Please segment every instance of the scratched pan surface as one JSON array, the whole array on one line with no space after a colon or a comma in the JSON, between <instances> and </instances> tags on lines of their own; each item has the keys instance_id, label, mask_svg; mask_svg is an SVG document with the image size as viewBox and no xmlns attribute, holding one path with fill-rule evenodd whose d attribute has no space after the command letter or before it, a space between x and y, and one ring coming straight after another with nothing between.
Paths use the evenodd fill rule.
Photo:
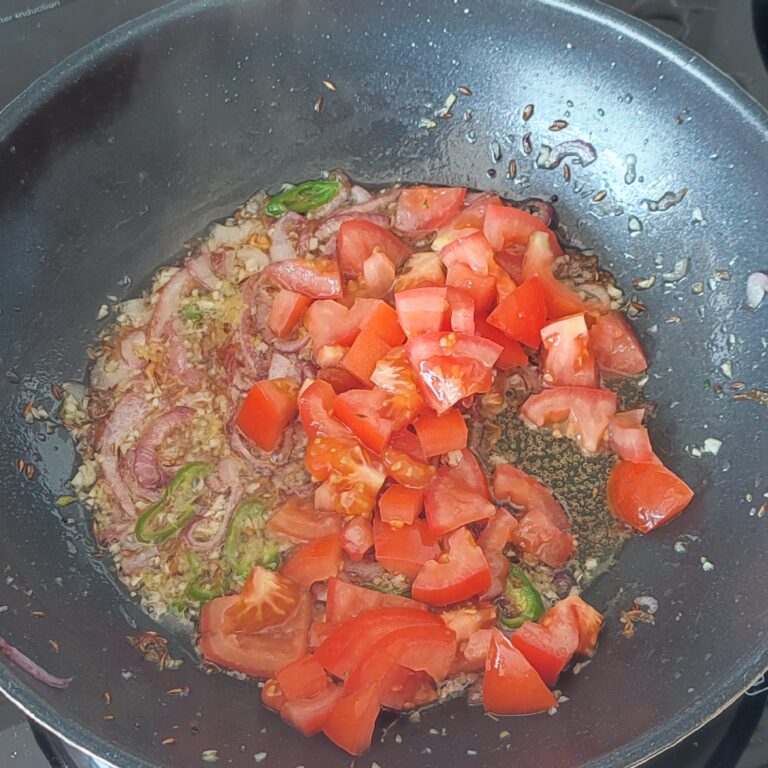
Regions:
<instances>
[{"instance_id":1,"label":"scratched pan surface","mask_svg":"<svg viewBox=\"0 0 768 768\"><path fill-rule=\"evenodd\" d=\"M566 674L561 687L570 700L556 715L496 721L458 700L424 713L420 723L399 720L359 765L427 768L446 764L538 766L624 765L636 763L688 734L732 700L768 665L768 591L762 571L768 544L768 521L750 513L768 491L766 407L755 400L733 400L730 375L749 389L766 387L767 306L751 312L743 305L746 276L766 266L764 228L768 148L766 115L727 79L678 44L603 6L554 0L374 2L182 2L140 19L88 47L38 82L0 115L0 362L0 514L1 518L0 633L52 671L75 678L67 690L47 689L0 658L0 687L34 716L69 739L125 768L200 766L203 750L216 749L221 765L252 766L257 752L274 768L347 766L350 759L320 737L305 740L260 706L255 685L200 671L185 637L170 635L171 653L185 660L180 670L160 672L140 658L124 636L156 627L90 557L93 548L76 506L56 508L76 458L67 436L24 423L19 411L30 398L54 411L49 383L81 378L104 295L130 296L159 262L167 261L189 234L230 211L254 189L340 166L361 182L415 181L467 185L517 197L558 195L561 220L583 244L597 249L623 285L656 274L656 285L637 296L648 308L636 321L653 364L647 395L660 404L651 430L662 458L698 492L685 515L650 536L629 542L616 568L597 582L587 595L608 617L599 655L577 676ZM572 163L572 178L533 167L539 147L574 138L593 142L599 158L586 168ZM618 616L641 593L659 600L656 627L641 626L631 641L620 636ZM435 128L418 127L461 84L472 89ZM660 279L682 255L690 259L689 274L674 285ZM651 212L647 203L686 189L685 198L667 210ZM723 441L718 454L691 455L708 437ZM15 472L19 455L37 466L32 480ZM530 131L534 154L520 151L523 133ZM558 134L547 129L556 118L570 123ZM627 156L636 157L636 178L627 175ZM520 115L529 102L536 110L526 125ZM175 699L165 692L185 686L190 694ZM511 159L517 162L517 179L506 178ZM688 533L685 553L674 547Z\"/></svg>"}]
</instances>

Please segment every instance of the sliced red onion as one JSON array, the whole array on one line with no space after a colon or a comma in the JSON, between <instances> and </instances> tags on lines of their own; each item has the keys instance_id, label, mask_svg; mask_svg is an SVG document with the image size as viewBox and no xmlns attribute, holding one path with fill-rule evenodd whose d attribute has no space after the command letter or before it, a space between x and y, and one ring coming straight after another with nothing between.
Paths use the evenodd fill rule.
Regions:
<instances>
[{"instance_id":1,"label":"sliced red onion","mask_svg":"<svg viewBox=\"0 0 768 768\"><path fill-rule=\"evenodd\" d=\"M342 223L353 220L364 220L386 228L389 224L389 216L379 213L367 213L353 212L353 209L348 208L327 219L323 220L314 231L314 235L321 244L329 240L329 238L337 233Z\"/></svg>"},{"instance_id":2,"label":"sliced red onion","mask_svg":"<svg viewBox=\"0 0 768 768\"><path fill-rule=\"evenodd\" d=\"M544 224L548 227L553 228L553 223L556 213L552 204L538 198L529 198L516 204L517 207L527 211L533 215L541 219Z\"/></svg>"},{"instance_id":3,"label":"sliced red onion","mask_svg":"<svg viewBox=\"0 0 768 768\"><path fill-rule=\"evenodd\" d=\"M64 678L58 677L48 672L15 647L10 644L0 635L0 651L4 654L16 665L39 681L51 687L61 689L68 687L72 680L72 677Z\"/></svg>"},{"instance_id":4,"label":"sliced red onion","mask_svg":"<svg viewBox=\"0 0 768 768\"><path fill-rule=\"evenodd\" d=\"M238 327L237 336L241 351L243 362L247 373L255 380L266 378L269 371L272 350L268 348L262 352L255 350L253 342L253 327L254 323L249 309L247 307L242 314Z\"/></svg>"},{"instance_id":5,"label":"sliced red onion","mask_svg":"<svg viewBox=\"0 0 768 768\"><path fill-rule=\"evenodd\" d=\"M211 252L217 251L224 246L231 246L235 247L249 238L253 232L254 225L252 221L246 219L235 225L215 224L211 229L207 241L207 246Z\"/></svg>"},{"instance_id":6,"label":"sliced red onion","mask_svg":"<svg viewBox=\"0 0 768 768\"><path fill-rule=\"evenodd\" d=\"M144 329L135 329L121 336L119 344L120 353L122 358L129 367L134 370L142 370L147 364L147 360L140 358L136 353L137 348L146 346L147 341Z\"/></svg>"},{"instance_id":7,"label":"sliced red onion","mask_svg":"<svg viewBox=\"0 0 768 768\"><path fill-rule=\"evenodd\" d=\"M232 517L244 494L244 489L240 487L235 487L231 491L222 517L215 532L212 536L200 536L197 532L204 525L210 523L209 519L204 513L196 518L187 528L184 534L184 538L190 549L199 552L206 553L214 551L222 545L226 537Z\"/></svg>"},{"instance_id":8,"label":"sliced red onion","mask_svg":"<svg viewBox=\"0 0 768 768\"><path fill-rule=\"evenodd\" d=\"M304 224L305 220L304 216L290 211L278 219L274 226L269 231L269 236L271 240L270 253L270 257L273 262L278 262L296 257L296 246L291 238L291 234L296 238L300 227Z\"/></svg>"},{"instance_id":9,"label":"sliced red onion","mask_svg":"<svg viewBox=\"0 0 768 768\"><path fill-rule=\"evenodd\" d=\"M593 145L582 140L570 140L548 148L545 144L541 148L541 153L537 159L537 166L548 171L558 167L563 160L570 157L578 164L585 167L597 160L597 153Z\"/></svg>"},{"instance_id":10,"label":"sliced red onion","mask_svg":"<svg viewBox=\"0 0 768 768\"><path fill-rule=\"evenodd\" d=\"M760 272L754 272L748 277L746 287L746 304L751 309L756 309L761 303L766 293L768 293L768 274Z\"/></svg>"},{"instance_id":11,"label":"sliced red onion","mask_svg":"<svg viewBox=\"0 0 768 768\"><path fill-rule=\"evenodd\" d=\"M289 357L278 352L273 351L271 357L268 374L269 379L291 378L298 381L299 373L297 361L295 357Z\"/></svg>"},{"instance_id":12,"label":"sliced red onion","mask_svg":"<svg viewBox=\"0 0 768 768\"><path fill-rule=\"evenodd\" d=\"M189 271L203 286L209 290L213 290L218 287L220 281L213 270L211 255L207 248L201 248L199 253L195 256L186 261L186 265Z\"/></svg>"},{"instance_id":13,"label":"sliced red onion","mask_svg":"<svg viewBox=\"0 0 768 768\"><path fill-rule=\"evenodd\" d=\"M111 354L105 353L97 358L91 368L89 375L90 384L95 389L104 391L113 389L134 377L137 372L121 359L113 357Z\"/></svg>"},{"instance_id":14,"label":"sliced red onion","mask_svg":"<svg viewBox=\"0 0 768 768\"><path fill-rule=\"evenodd\" d=\"M577 286L581 293L586 295L585 302L590 309L594 309L602 314L609 312L611 308L611 298L605 286L598 283L584 283Z\"/></svg>"},{"instance_id":15,"label":"sliced red onion","mask_svg":"<svg viewBox=\"0 0 768 768\"><path fill-rule=\"evenodd\" d=\"M228 248L211 253L211 265L216 274L227 279L234 277L235 273L235 251L229 248Z\"/></svg>"},{"instance_id":16,"label":"sliced red onion","mask_svg":"<svg viewBox=\"0 0 768 768\"><path fill-rule=\"evenodd\" d=\"M190 276L186 269L181 269L166 283L159 293L159 297L150 324L150 339L159 339L164 331L169 320L178 312L181 298L186 288Z\"/></svg>"},{"instance_id":17,"label":"sliced red onion","mask_svg":"<svg viewBox=\"0 0 768 768\"><path fill-rule=\"evenodd\" d=\"M275 338L267 326L267 319L272 307L273 300L265 287L264 274L260 273L249 278L243 285L242 298L245 305L250 311L253 322L252 328L259 332L266 342L270 342Z\"/></svg>"},{"instance_id":18,"label":"sliced red onion","mask_svg":"<svg viewBox=\"0 0 768 768\"><path fill-rule=\"evenodd\" d=\"M180 332L181 324L179 318L175 318L166 325L165 331L170 371L177 376L179 380L191 387L198 387L202 385L204 378L203 372L194 368L189 361L186 348Z\"/></svg>"},{"instance_id":19,"label":"sliced red onion","mask_svg":"<svg viewBox=\"0 0 768 768\"><path fill-rule=\"evenodd\" d=\"M358 185L353 185L350 189L350 198L353 206L362 204L372 199L373 195L364 188Z\"/></svg>"},{"instance_id":20,"label":"sliced red onion","mask_svg":"<svg viewBox=\"0 0 768 768\"><path fill-rule=\"evenodd\" d=\"M335 258L336 250L337 238L334 234L326 243L321 244L319 249L320 255L326 258Z\"/></svg>"},{"instance_id":21,"label":"sliced red onion","mask_svg":"<svg viewBox=\"0 0 768 768\"><path fill-rule=\"evenodd\" d=\"M112 522L108 527L97 529L97 541L102 546L107 546L112 543L125 541L128 536L135 528L135 521Z\"/></svg>"},{"instance_id":22,"label":"sliced red onion","mask_svg":"<svg viewBox=\"0 0 768 768\"><path fill-rule=\"evenodd\" d=\"M402 190L399 188L392 188L376 194L366 201L344 209L343 213L351 213L357 215L364 213L381 212L398 199Z\"/></svg>"},{"instance_id":23,"label":"sliced red onion","mask_svg":"<svg viewBox=\"0 0 768 768\"><path fill-rule=\"evenodd\" d=\"M155 557L159 555L157 548L153 546L148 546L138 550L123 550L122 557L120 564L120 569L125 576L132 576L142 572L151 565Z\"/></svg>"},{"instance_id":24,"label":"sliced red onion","mask_svg":"<svg viewBox=\"0 0 768 768\"><path fill-rule=\"evenodd\" d=\"M211 475L206 479L206 483L210 489L217 493L226 493L239 484L244 467L243 461L237 456L233 455L228 455L220 460L215 473Z\"/></svg>"},{"instance_id":25,"label":"sliced red onion","mask_svg":"<svg viewBox=\"0 0 768 768\"><path fill-rule=\"evenodd\" d=\"M156 489L163 483L165 476L158 457L157 452L167 437L174 431L187 425L195 415L195 411L191 407L177 406L157 417L143 433L135 448L133 462L133 471L137 482L140 487L146 489Z\"/></svg>"},{"instance_id":26,"label":"sliced red onion","mask_svg":"<svg viewBox=\"0 0 768 768\"><path fill-rule=\"evenodd\" d=\"M263 457L258 457L253 454L241 435L236 426L232 426L230 430L230 444L234 452L245 460L251 472L258 476L270 474L274 473L275 465L268 454L263 454Z\"/></svg>"},{"instance_id":27,"label":"sliced red onion","mask_svg":"<svg viewBox=\"0 0 768 768\"><path fill-rule=\"evenodd\" d=\"M120 476L118 464L118 452L130 433L138 428L152 410L150 404L142 397L132 393L127 395L116 404L106 421L98 447L102 465L103 476L105 481L122 510L127 517L133 518L135 514L135 505L129 489Z\"/></svg>"},{"instance_id":28,"label":"sliced red onion","mask_svg":"<svg viewBox=\"0 0 768 768\"><path fill-rule=\"evenodd\" d=\"M274 349L279 352L289 354L296 354L306 347L310 341L310 337L307 335L301 338L290 340L278 339L273 344Z\"/></svg>"}]
</instances>

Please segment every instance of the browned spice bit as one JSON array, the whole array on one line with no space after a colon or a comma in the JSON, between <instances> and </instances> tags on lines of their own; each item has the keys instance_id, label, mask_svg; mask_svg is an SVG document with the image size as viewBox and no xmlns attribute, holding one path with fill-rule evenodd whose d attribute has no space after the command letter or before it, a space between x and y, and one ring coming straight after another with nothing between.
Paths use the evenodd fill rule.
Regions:
<instances>
[{"instance_id":1,"label":"browned spice bit","mask_svg":"<svg viewBox=\"0 0 768 768\"><path fill-rule=\"evenodd\" d=\"M52 382L50 386L53 397L58 401L61 401L63 398L63 394L61 390L58 385Z\"/></svg>"},{"instance_id":2,"label":"browned spice bit","mask_svg":"<svg viewBox=\"0 0 768 768\"><path fill-rule=\"evenodd\" d=\"M533 149L530 132L523 135L521 141L523 150L525 154L531 154Z\"/></svg>"},{"instance_id":3,"label":"browned spice bit","mask_svg":"<svg viewBox=\"0 0 768 768\"><path fill-rule=\"evenodd\" d=\"M677 324L681 322L682 318L678 315L671 315L671 316L667 318L664 322L667 324Z\"/></svg>"},{"instance_id":4,"label":"browned spice bit","mask_svg":"<svg viewBox=\"0 0 768 768\"><path fill-rule=\"evenodd\" d=\"M763 502L758 509L757 513L757 517L762 519L765 515L768 508L768 502Z\"/></svg>"},{"instance_id":5,"label":"browned spice bit","mask_svg":"<svg viewBox=\"0 0 768 768\"><path fill-rule=\"evenodd\" d=\"M763 405L768 406L768 391L753 389L755 390L750 390L734 395L733 400L753 400Z\"/></svg>"},{"instance_id":6,"label":"browned spice bit","mask_svg":"<svg viewBox=\"0 0 768 768\"><path fill-rule=\"evenodd\" d=\"M509 163L508 170L508 177L511 179L515 179L517 174L517 166L516 162L513 158Z\"/></svg>"},{"instance_id":7,"label":"browned spice bit","mask_svg":"<svg viewBox=\"0 0 768 768\"><path fill-rule=\"evenodd\" d=\"M175 738L171 737L166 737L168 738L163 739L161 743L164 746L172 745L177 743Z\"/></svg>"},{"instance_id":8,"label":"browned spice bit","mask_svg":"<svg viewBox=\"0 0 768 768\"><path fill-rule=\"evenodd\" d=\"M680 115L676 115L674 119L675 124L679 126L683 124L684 120L683 119Z\"/></svg>"},{"instance_id":9,"label":"browned spice bit","mask_svg":"<svg viewBox=\"0 0 768 768\"><path fill-rule=\"evenodd\" d=\"M167 690L167 695L173 696L186 697L189 693L189 687L186 686L182 687L178 687Z\"/></svg>"},{"instance_id":10,"label":"browned spice bit","mask_svg":"<svg viewBox=\"0 0 768 768\"><path fill-rule=\"evenodd\" d=\"M30 399L24 406L22 410L22 415L24 419L28 418L34 405L34 401Z\"/></svg>"},{"instance_id":11,"label":"browned spice bit","mask_svg":"<svg viewBox=\"0 0 768 768\"><path fill-rule=\"evenodd\" d=\"M644 312L647 308L645 304L641 302L635 300L630 302L630 307L638 314Z\"/></svg>"},{"instance_id":12,"label":"browned spice bit","mask_svg":"<svg viewBox=\"0 0 768 768\"><path fill-rule=\"evenodd\" d=\"M17 460L17 472L21 473L22 472L23 472L26 466L26 462L24 458L20 456Z\"/></svg>"},{"instance_id":13,"label":"browned spice bit","mask_svg":"<svg viewBox=\"0 0 768 768\"><path fill-rule=\"evenodd\" d=\"M597 498L599 491L598 485L594 485L592 488L592 498L593 500Z\"/></svg>"},{"instance_id":14,"label":"browned spice bit","mask_svg":"<svg viewBox=\"0 0 768 768\"><path fill-rule=\"evenodd\" d=\"M60 649L60 645L59 644L56 640L52 639L48 639L48 642L52 649L55 653L59 653Z\"/></svg>"},{"instance_id":15,"label":"browned spice bit","mask_svg":"<svg viewBox=\"0 0 768 768\"><path fill-rule=\"evenodd\" d=\"M735 391L739 391L745 388L746 385L742 382L733 382L730 384L730 388Z\"/></svg>"},{"instance_id":16,"label":"browned spice bit","mask_svg":"<svg viewBox=\"0 0 768 768\"><path fill-rule=\"evenodd\" d=\"M464 113L464 118L466 122L470 122L473 118L473 111L471 110L466 110L465 115Z\"/></svg>"},{"instance_id":17,"label":"browned spice bit","mask_svg":"<svg viewBox=\"0 0 768 768\"><path fill-rule=\"evenodd\" d=\"M25 475L28 480L32 480L36 473L36 467L32 464L27 464L25 468Z\"/></svg>"},{"instance_id":18,"label":"browned spice bit","mask_svg":"<svg viewBox=\"0 0 768 768\"><path fill-rule=\"evenodd\" d=\"M463 95L468 96L474 95L473 94L472 90L468 87L463 85L458 87L458 91Z\"/></svg>"},{"instance_id":19,"label":"browned spice bit","mask_svg":"<svg viewBox=\"0 0 768 768\"><path fill-rule=\"evenodd\" d=\"M316 113L320 113L323 107L324 103L324 99L322 96L317 99L315 103L314 102L313 111Z\"/></svg>"},{"instance_id":20,"label":"browned spice bit","mask_svg":"<svg viewBox=\"0 0 768 768\"><path fill-rule=\"evenodd\" d=\"M327 80L323 80L322 82L325 87L329 90L332 91L336 91L337 89L336 85L331 81Z\"/></svg>"},{"instance_id":21,"label":"browned spice bit","mask_svg":"<svg viewBox=\"0 0 768 768\"><path fill-rule=\"evenodd\" d=\"M594 194L592 198L591 197L592 202L598 203L604 200L607 196L607 191L601 190Z\"/></svg>"},{"instance_id":22,"label":"browned spice bit","mask_svg":"<svg viewBox=\"0 0 768 768\"><path fill-rule=\"evenodd\" d=\"M562 170L564 180L567 184L571 178L571 171L570 167L568 163L564 163Z\"/></svg>"},{"instance_id":23,"label":"browned spice bit","mask_svg":"<svg viewBox=\"0 0 768 768\"><path fill-rule=\"evenodd\" d=\"M40 610L32 610L34 611L30 611L31 616L32 616L36 618L44 618L46 615L44 611Z\"/></svg>"},{"instance_id":24,"label":"browned spice bit","mask_svg":"<svg viewBox=\"0 0 768 768\"><path fill-rule=\"evenodd\" d=\"M718 394L718 395L722 393L723 389L721 385L719 384L715 384L712 389L713 389L713 393Z\"/></svg>"},{"instance_id":25,"label":"browned spice bit","mask_svg":"<svg viewBox=\"0 0 768 768\"><path fill-rule=\"evenodd\" d=\"M558 132L568 127L568 122L561 119L556 120L550 125L548 130L554 132Z\"/></svg>"},{"instance_id":26,"label":"browned spice bit","mask_svg":"<svg viewBox=\"0 0 768 768\"><path fill-rule=\"evenodd\" d=\"M631 638L635 632L635 626L637 622L655 625L655 619L653 614L647 611L642 609L633 603L633 607L629 610L622 612L619 621L623 626L622 635L626 638Z\"/></svg>"},{"instance_id":27,"label":"browned spice bit","mask_svg":"<svg viewBox=\"0 0 768 768\"><path fill-rule=\"evenodd\" d=\"M534 113L534 104L529 104L525 106L522 115L522 119L526 122L530 120Z\"/></svg>"},{"instance_id":28,"label":"browned spice bit","mask_svg":"<svg viewBox=\"0 0 768 768\"><path fill-rule=\"evenodd\" d=\"M126 636L127 641L141 653L146 661L157 664L159 669L174 668L180 665L180 660L176 660L171 657L168 651L166 639L155 632L151 631L147 631L139 635L131 636Z\"/></svg>"},{"instance_id":29,"label":"browned spice bit","mask_svg":"<svg viewBox=\"0 0 768 768\"><path fill-rule=\"evenodd\" d=\"M108 707L111 706L112 701L112 697L110 692L106 690L103 694L103 698L106 706Z\"/></svg>"},{"instance_id":30,"label":"browned spice bit","mask_svg":"<svg viewBox=\"0 0 768 768\"><path fill-rule=\"evenodd\" d=\"M108 714L103 716L103 720L108 721L114 721L115 719L115 715L113 714Z\"/></svg>"}]
</instances>

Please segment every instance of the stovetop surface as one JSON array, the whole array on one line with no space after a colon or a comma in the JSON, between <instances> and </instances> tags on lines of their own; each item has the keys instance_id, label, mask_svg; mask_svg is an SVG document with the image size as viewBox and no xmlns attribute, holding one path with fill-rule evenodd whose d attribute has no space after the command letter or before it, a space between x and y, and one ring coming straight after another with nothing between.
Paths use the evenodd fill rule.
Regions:
<instances>
[{"instance_id":1,"label":"stovetop surface","mask_svg":"<svg viewBox=\"0 0 768 768\"><path fill-rule=\"evenodd\" d=\"M72 52L119 25L143 13L166 4L167 0L0 0L0 109L36 79ZM731 76L760 103L768 106L768 74L761 53L768 59L768 0L608 0L607 4L630 13L650 23L699 52ZM766 707L767 692L755 687L756 695L746 696L685 741L645 765L649 768L768 768L768 711ZM52 764L40 748L24 714L0 696L0 768L48 768ZM95 764L84 756L72 751L69 764L75 768L92 768ZM65 762L56 768L70 768Z\"/></svg>"}]
</instances>

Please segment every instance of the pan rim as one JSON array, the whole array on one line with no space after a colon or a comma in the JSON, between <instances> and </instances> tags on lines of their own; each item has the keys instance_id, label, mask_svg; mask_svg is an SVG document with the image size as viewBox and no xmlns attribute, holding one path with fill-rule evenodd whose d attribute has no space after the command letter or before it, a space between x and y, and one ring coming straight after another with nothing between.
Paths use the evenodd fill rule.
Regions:
<instances>
[{"instance_id":1,"label":"pan rim","mask_svg":"<svg viewBox=\"0 0 768 768\"><path fill-rule=\"evenodd\" d=\"M0 145L54 94L73 82L104 57L168 24L242 0L174 0L169 4L131 20L74 52L31 84L0 111ZM594 0L526 0L531 2L581 17L603 28L625 36L648 48L685 71L720 98L757 132L768 136L768 111L730 77L698 54L645 22ZM673 746L703 726L737 700L768 667L768 648L755 652L719 686L719 690L704 700L700 699L678 713L662 726L648 731L597 759L584 764L582 768L606 768L617 765L636 766ZM155 768L141 758L113 745L90 729L59 717L10 664L0 665L0 691L26 714L74 747L117 768Z\"/></svg>"}]
</instances>

